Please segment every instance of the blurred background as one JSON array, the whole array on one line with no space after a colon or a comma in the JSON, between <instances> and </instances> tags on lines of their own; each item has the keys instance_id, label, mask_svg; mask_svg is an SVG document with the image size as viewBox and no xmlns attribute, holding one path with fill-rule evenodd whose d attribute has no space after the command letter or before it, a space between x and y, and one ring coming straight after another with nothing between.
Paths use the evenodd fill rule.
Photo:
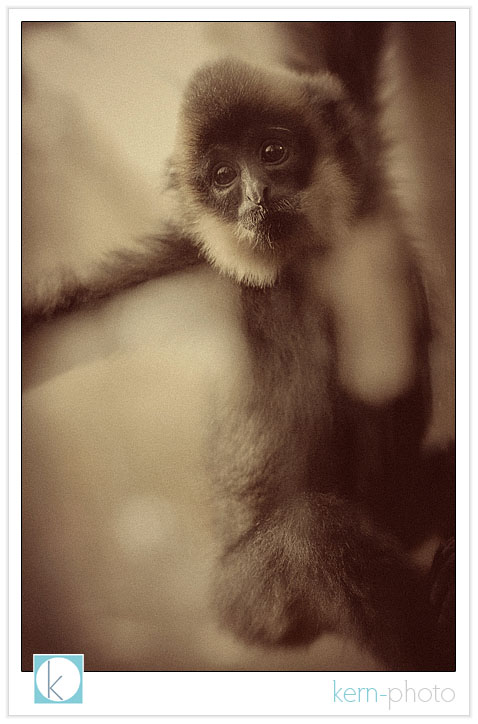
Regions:
<instances>
[{"instance_id":1,"label":"blurred background","mask_svg":"<svg viewBox=\"0 0 478 724\"><path fill-rule=\"evenodd\" d=\"M217 626L208 601L208 584L217 544L212 534L210 492L203 468L202 445L209 412L209 391L239 383L245 353L232 286L207 269L200 268L143 284L95 306L25 329L23 340L23 670L31 670L33 652L82 652L87 670L281 669L350 670L380 667L378 662L350 641L326 634L309 647L272 651L243 645ZM182 89L193 70L209 59L231 54L261 64L284 63L302 71L327 67L340 74L366 112L372 105L385 138L387 172L420 255L431 301L434 338L431 349L433 412L426 443L432 450L446 449L454 434L454 53L454 23L132 23L31 23L23 23L22 258L22 294L26 306L71 273L86 281L108 251L131 245L155 230L163 164L171 152Z\"/></svg>"}]
</instances>

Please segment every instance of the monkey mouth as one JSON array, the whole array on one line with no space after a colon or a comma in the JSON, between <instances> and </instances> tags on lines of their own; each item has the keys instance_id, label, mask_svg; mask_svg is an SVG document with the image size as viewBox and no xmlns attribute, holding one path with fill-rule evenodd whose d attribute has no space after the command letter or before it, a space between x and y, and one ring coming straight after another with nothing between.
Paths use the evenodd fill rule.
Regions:
<instances>
[{"instance_id":1,"label":"monkey mouth","mask_svg":"<svg viewBox=\"0 0 478 724\"><path fill-rule=\"evenodd\" d=\"M276 249L282 240L288 239L296 234L300 223L300 216L295 208L291 204L280 203L273 207L252 209L246 212L241 216L240 221L241 226L251 235L254 243L254 247L267 247L271 249Z\"/></svg>"}]
</instances>

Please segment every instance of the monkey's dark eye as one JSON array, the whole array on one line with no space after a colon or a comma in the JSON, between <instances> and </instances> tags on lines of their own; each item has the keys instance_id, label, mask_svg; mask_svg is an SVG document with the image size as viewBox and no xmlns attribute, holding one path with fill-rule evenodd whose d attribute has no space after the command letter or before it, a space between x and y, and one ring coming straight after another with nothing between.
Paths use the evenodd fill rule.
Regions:
<instances>
[{"instance_id":1,"label":"monkey's dark eye","mask_svg":"<svg viewBox=\"0 0 478 724\"><path fill-rule=\"evenodd\" d=\"M288 155L287 147L279 141L267 141L262 145L260 154L262 162L269 164L277 164L285 161Z\"/></svg>"},{"instance_id":2,"label":"monkey's dark eye","mask_svg":"<svg viewBox=\"0 0 478 724\"><path fill-rule=\"evenodd\" d=\"M216 167L213 173L214 183L218 186L224 187L230 185L235 179L237 175L236 171L233 167L226 165L220 165Z\"/></svg>"}]
</instances>

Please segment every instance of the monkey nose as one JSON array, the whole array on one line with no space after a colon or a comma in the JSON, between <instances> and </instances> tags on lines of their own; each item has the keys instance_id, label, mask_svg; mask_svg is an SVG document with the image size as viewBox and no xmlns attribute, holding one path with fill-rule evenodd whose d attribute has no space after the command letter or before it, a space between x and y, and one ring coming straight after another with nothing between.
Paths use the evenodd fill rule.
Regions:
<instances>
[{"instance_id":1,"label":"monkey nose","mask_svg":"<svg viewBox=\"0 0 478 724\"><path fill-rule=\"evenodd\" d=\"M260 188L256 186L253 188L249 187L246 192L246 196L249 201L253 204L260 207L264 207L266 200L267 187Z\"/></svg>"}]
</instances>

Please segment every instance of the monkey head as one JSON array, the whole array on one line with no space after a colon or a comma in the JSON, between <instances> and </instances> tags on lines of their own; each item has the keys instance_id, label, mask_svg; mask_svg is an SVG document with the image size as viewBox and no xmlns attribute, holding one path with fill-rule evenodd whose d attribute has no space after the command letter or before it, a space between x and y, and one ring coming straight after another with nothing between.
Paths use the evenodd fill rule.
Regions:
<instances>
[{"instance_id":1,"label":"monkey head","mask_svg":"<svg viewBox=\"0 0 478 724\"><path fill-rule=\"evenodd\" d=\"M267 287L275 282L283 267L311 249L321 249L343 235L356 206L359 184L358 177L362 165L354 112L338 79L327 73L316 75L299 75L287 70L266 71L235 60L223 60L200 69L193 77L186 92L179 121L177 150L175 158L180 192L186 208L190 210L194 235L203 252L212 264L241 283Z\"/></svg>"}]
</instances>

